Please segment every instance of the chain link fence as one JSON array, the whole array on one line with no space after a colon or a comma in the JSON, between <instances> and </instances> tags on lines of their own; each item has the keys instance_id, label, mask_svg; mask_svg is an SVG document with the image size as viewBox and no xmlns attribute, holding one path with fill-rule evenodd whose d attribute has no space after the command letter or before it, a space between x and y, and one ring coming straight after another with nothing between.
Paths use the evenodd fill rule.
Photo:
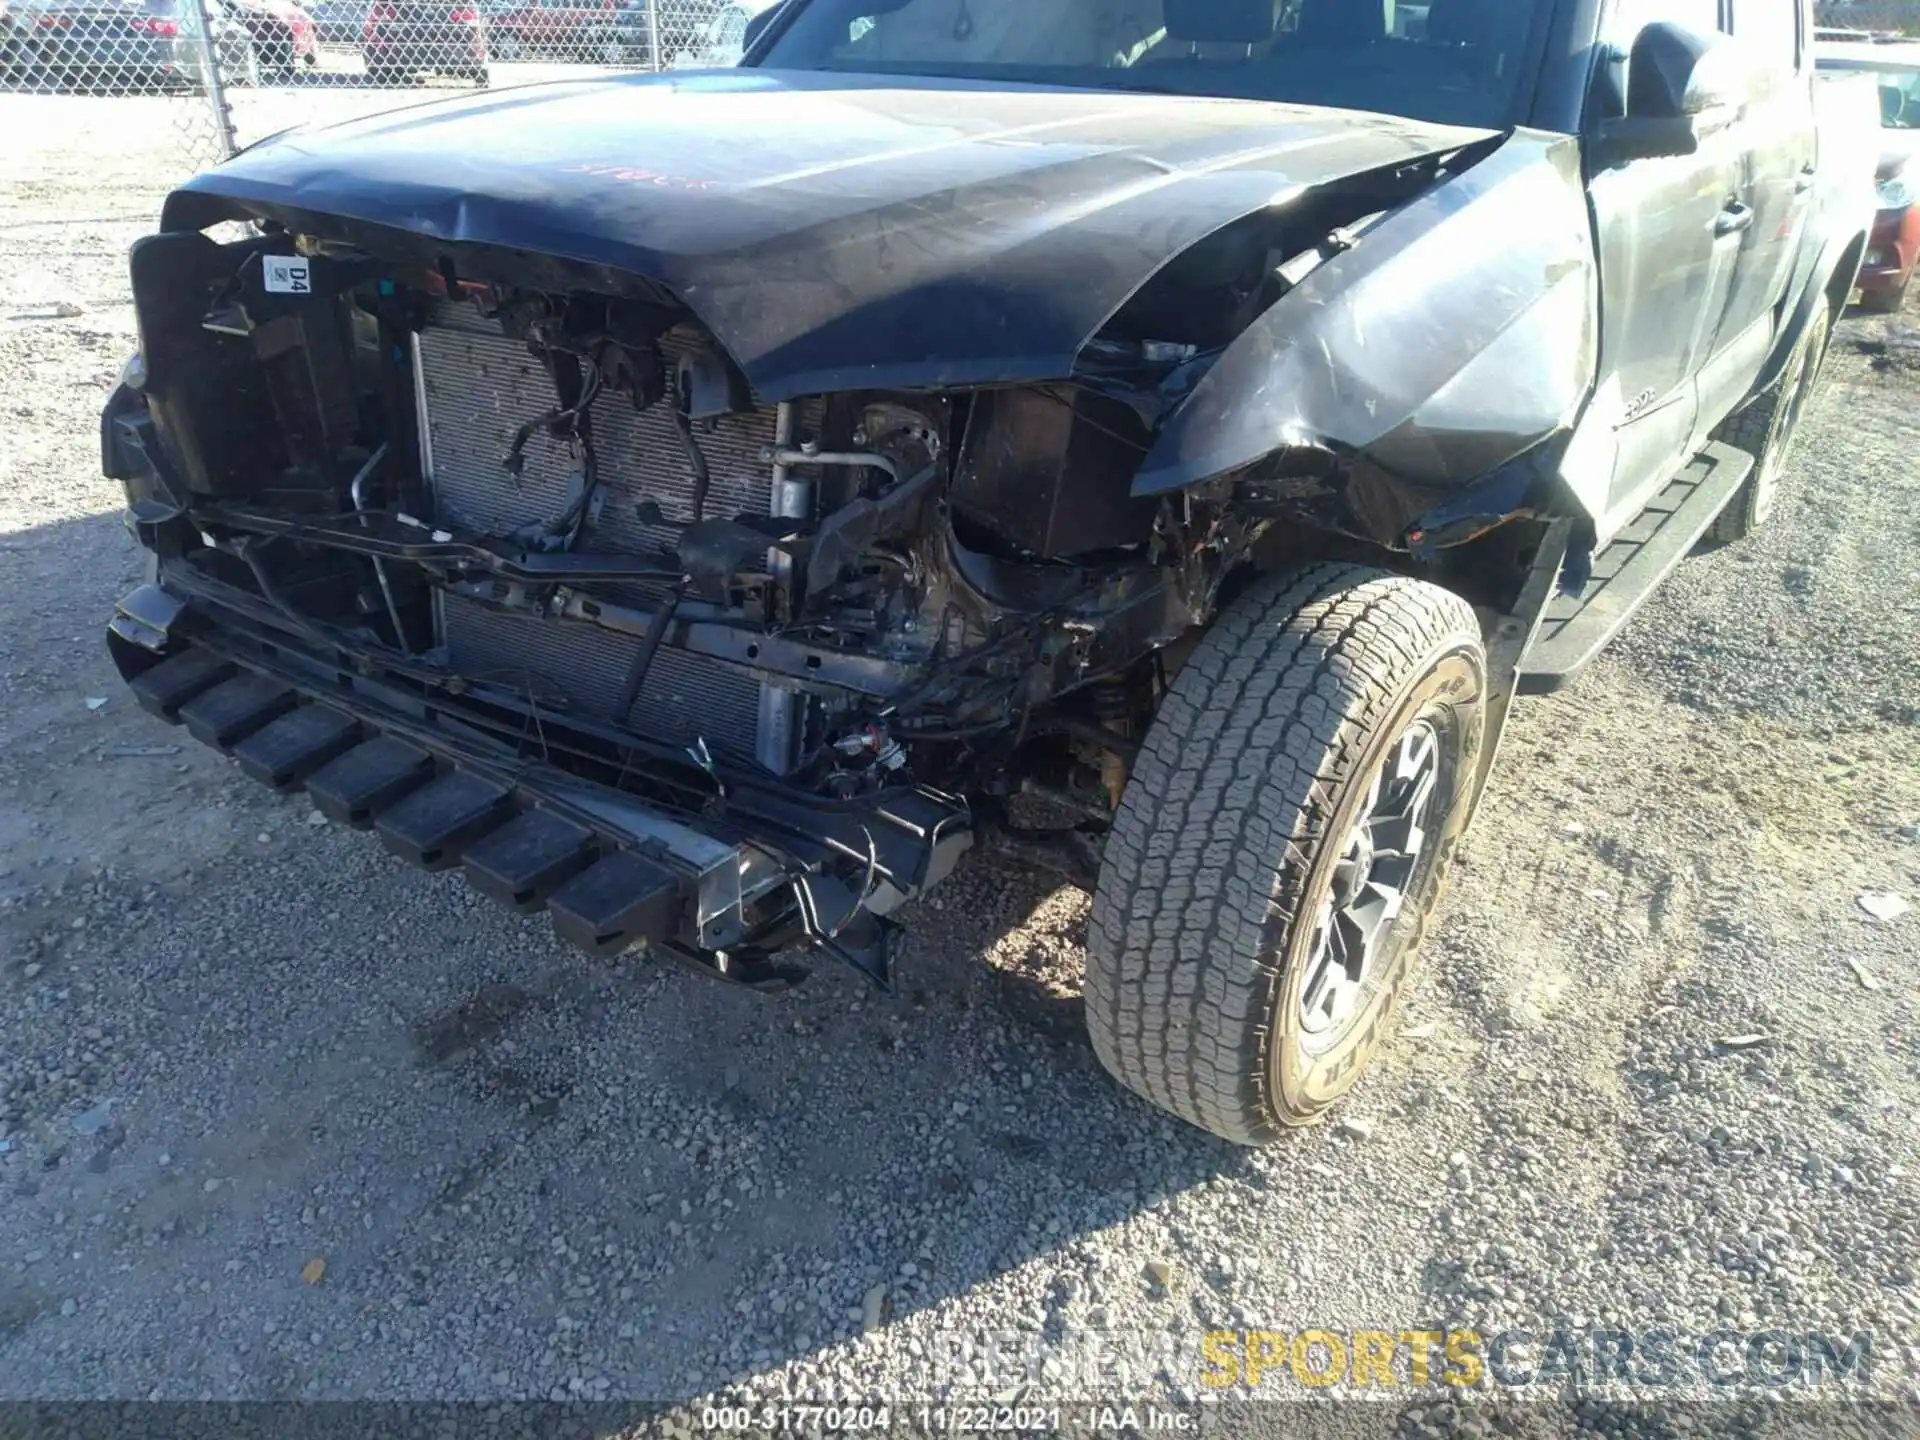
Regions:
<instances>
[{"instance_id":1,"label":"chain link fence","mask_svg":"<svg viewBox=\"0 0 1920 1440\"><path fill-rule=\"evenodd\" d=\"M1825 0L1815 5L1816 21L1820 26L1836 30L1860 31L1879 36L1920 37L1920 0Z\"/></svg>"},{"instance_id":2,"label":"chain link fence","mask_svg":"<svg viewBox=\"0 0 1920 1440\"><path fill-rule=\"evenodd\" d=\"M738 61L748 17L768 0L305 0L0 0L0 90L68 97L63 104L121 105L129 124L146 129L162 111L177 131L181 176L217 162L239 147L297 123L353 118L466 88L508 85L584 73L721 66Z\"/></svg>"}]
</instances>

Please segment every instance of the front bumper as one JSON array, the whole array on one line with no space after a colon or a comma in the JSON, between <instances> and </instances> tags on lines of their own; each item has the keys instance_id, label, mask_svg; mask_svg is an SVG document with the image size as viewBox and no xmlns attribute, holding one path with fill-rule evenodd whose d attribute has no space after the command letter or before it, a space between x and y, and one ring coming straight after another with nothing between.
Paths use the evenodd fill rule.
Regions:
<instances>
[{"instance_id":1,"label":"front bumper","mask_svg":"<svg viewBox=\"0 0 1920 1440\"><path fill-rule=\"evenodd\" d=\"M786 988L807 974L799 953L824 950L886 987L896 931L882 916L944 877L972 840L971 818L960 801L916 786L851 804L818 800L777 784L691 774L707 798L666 804L659 797L687 794L688 763L629 751L613 771L564 717L533 715L518 733L483 685L452 694L414 684L201 596L184 596L193 578L182 572L172 587L150 582L122 599L109 626L109 650L142 707L233 758L245 773L279 791L307 790L316 808L338 823L374 831L391 851L428 870L461 869L474 886L517 912L548 911L558 936L597 957L641 947L757 988Z\"/></svg>"},{"instance_id":2,"label":"front bumper","mask_svg":"<svg viewBox=\"0 0 1920 1440\"><path fill-rule=\"evenodd\" d=\"M118 89L153 89L197 82L198 68L189 57L182 58L173 42L138 34L66 38L62 32L54 31L52 45L42 44L43 66L65 79L104 93Z\"/></svg>"},{"instance_id":3,"label":"front bumper","mask_svg":"<svg viewBox=\"0 0 1920 1440\"><path fill-rule=\"evenodd\" d=\"M1879 211L1874 220L1857 283L1866 292L1899 291L1908 281L1920 256L1920 205L1911 205L1900 209Z\"/></svg>"},{"instance_id":4,"label":"front bumper","mask_svg":"<svg viewBox=\"0 0 1920 1440\"><path fill-rule=\"evenodd\" d=\"M486 48L478 32L418 37L377 38L366 42L363 47L364 62L369 69L447 72L462 72L483 67L487 60Z\"/></svg>"}]
</instances>

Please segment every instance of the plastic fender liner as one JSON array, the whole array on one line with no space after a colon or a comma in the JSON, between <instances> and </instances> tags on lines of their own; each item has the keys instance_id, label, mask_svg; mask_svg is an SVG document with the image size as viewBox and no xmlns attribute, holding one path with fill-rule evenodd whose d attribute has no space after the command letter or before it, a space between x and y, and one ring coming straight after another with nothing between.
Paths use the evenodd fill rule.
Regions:
<instances>
[{"instance_id":1,"label":"plastic fender liner","mask_svg":"<svg viewBox=\"0 0 1920 1440\"><path fill-rule=\"evenodd\" d=\"M1796 341L1818 302L1837 290L1842 299L1835 309L1836 319L1853 287L1866 246L1866 236L1862 232L1829 234L1792 299L1791 308L1778 330L1775 342L1766 362L1751 388L1756 394L1775 384L1784 370Z\"/></svg>"},{"instance_id":2,"label":"plastic fender liner","mask_svg":"<svg viewBox=\"0 0 1920 1440\"><path fill-rule=\"evenodd\" d=\"M1522 129L1486 158L1382 221L1353 248L1321 266L1238 336L1167 423L1132 485L1135 496L1171 492L1286 450L1342 459L1360 454L1383 474L1427 491L1465 485L1573 425L1593 385L1597 344L1597 286L1590 220L1574 138Z\"/></svg>"}]
</instances>

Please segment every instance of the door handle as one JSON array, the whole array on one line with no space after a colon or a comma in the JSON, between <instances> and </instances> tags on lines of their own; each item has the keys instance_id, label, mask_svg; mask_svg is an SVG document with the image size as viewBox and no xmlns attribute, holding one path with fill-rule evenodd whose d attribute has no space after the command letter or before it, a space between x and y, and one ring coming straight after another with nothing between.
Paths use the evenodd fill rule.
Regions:
<instances>
[{"instance_id":1,"label":"door handle","mask_svg":"<svg viewBox=\"0 0 1920 1440\"><path fill-rule=\"evenodd\" d=\"M1743 231L1752 224L1754 217L1752 208L1740 202L1731 202L1718 215L1714 223L1713 232L1716 237L1722 237Z\"/></svg>"}]
</instances>

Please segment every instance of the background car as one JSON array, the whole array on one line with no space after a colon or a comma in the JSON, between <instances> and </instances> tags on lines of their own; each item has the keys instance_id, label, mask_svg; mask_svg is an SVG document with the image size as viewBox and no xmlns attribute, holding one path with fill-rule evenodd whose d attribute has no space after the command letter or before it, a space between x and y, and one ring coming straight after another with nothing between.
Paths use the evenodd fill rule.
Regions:
<instances>
[{"instance_id":1,"label":"background car","mask_svg":"<svg viewBox=\"0 0 1920 1440\"><path fill-rule=\"evenodd\" d=\"M510 62L529 55L579 62L603 60L608 53L608 35L615 24L618 7L614 0L524 0L489 12L487 19L488 49L494 58ZM678 0L668 0L663 12Z\"/></svg>"},{"instance_id":2,"label":"background car","mask_svg":"<svg viewBox=\"0 0 1920 1440\"><path fill-rule=\"evenodd\" d=\"M1878 207L1858 279L1863 307L1889 313L1901 308L1920 256L1920 41L1895 44L1827 44L1816 52L1816 69L1828 72L1870 72L1877 82L1880 106L1880 155L1876 175Z\"/></svg>"},{"instance_id":3,"label":"background car","mask_svg":"<svg viewBox=\"0 0 1920 1440\"><path fill-rule=\"evenodd\" d=\"M253 40L255 52L263 71L280 75L290 75L298 68L314 68L318 62L318 29L311 15L301 6L289 0L231 0L235 17L245 26Z\"/></svg>"},{"instance_id":4,"label":"background car","mask_svg":"<svg viewBox=\"0 0 1920 1440\"><path fill-rule=\"evenodd\" d=\"M486 32L479 9L472 4L411 0L376 0L367 11L362 33L362 49L370 81L381 85L416 84L433 72L484 84L488 81Z\"/></svg>"},{"instance_id":5,"label":"background car","mask_svg":"<svg viewBox=\"0 0 1920 1440\"><path fill-rule=\"evenodd\" d=\"M361 40L367 14L366 0L312 0L303 7L314 23L320 44L357 47Z\"/></svg>"},{"instance_id":6,"label":"background car","mask_svg":"<svg viewBox=\"0 0 1920 1440\"><path fill-rule=\"evenodd\" d=\"M719 19L737 11L734 28L743 34L745 17L753 12L733 0L658 0L657 15L650 16L647 0L625 0L611 13L610 22L595 29L589 37L587 58L608 64L653 68L655 35L664 64L679 65L681 56L698 53L710 44L704 33ZM731 64L733 59L716 63Z\"/></svg>"},{"instance_id":7,"label":"background car","mask_svg":"<svg viewBox=\"0 0 1920 1440\"><path fill-rule=\"evenodd\" d=\"M16 83L99 94L208 88L207 52L197 0L28 0L9 8L0 56ZM257 85L261 70L250 32L222 0L205 0L211 47L227 85Z\"/></svg>"},{"instance_id":8,"label":"background car","mask_svg":"<svg viewBox=\"0 0 1920 1440\"><path fill-rule=\"evenodd\" d=\"M747 23L756 10L735 0L725 0L691 37L689 43L675 52L671 68L686 69L730 67L738 63L744 51Z\"/></svg>"}]
</instances>

